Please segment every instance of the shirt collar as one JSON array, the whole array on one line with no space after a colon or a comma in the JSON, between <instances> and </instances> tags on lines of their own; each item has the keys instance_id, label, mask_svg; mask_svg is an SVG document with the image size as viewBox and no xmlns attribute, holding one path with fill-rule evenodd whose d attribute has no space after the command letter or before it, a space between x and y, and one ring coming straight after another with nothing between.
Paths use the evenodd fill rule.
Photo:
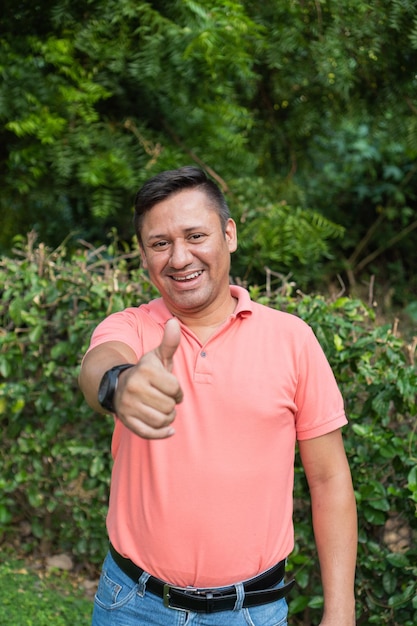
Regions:
<instances>
[{"instance_id":1,"label":"shirt collar","mask_svg":"<svg viewBox=\"0 0 417 626\"><path fill-rule=\"evenodd\" d=\"M238 301L234 314L236 316L245 316L251 314L253 311L253 303L251 299L248 291L242 287L235 285L230 286L231 295L239 300Z\"/></svg>"},{"instance_id":2,"label":"shirt collar","mask_svg":"<svg viewBox=\"0 0 417 626\"><path fill-rule=\"evenodd\" d=\"M253 311L253 303L247 290L242 287L235 285L231 285L230 288L231 295L239 301L233 314L235 316L245 316L251 314ZM159 324L164 325L169 319L173 317L171 313L166 306L162 298L157 298L142 306L152 318L155 321Z\"/></svg>"}]
</instances>

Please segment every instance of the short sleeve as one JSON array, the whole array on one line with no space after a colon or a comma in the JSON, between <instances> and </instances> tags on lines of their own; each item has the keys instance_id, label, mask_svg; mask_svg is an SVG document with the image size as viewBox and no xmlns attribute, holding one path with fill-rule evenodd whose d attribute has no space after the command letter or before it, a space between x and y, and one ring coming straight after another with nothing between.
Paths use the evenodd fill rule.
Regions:
<instances>
[{"instance_id":1,"label":"short sleeve","mask_svg":"<svg viewBox=\"0 0 417 626\"><path fill-rule=\"evenodd\" d=\"M106 342L113 341L123 342L133 349L138 359L142 356L143 352L142 340L141 323L140 317L137 313L137 309L128 308L123 311L112 314L102 321L93 332L87 353L94 348Z\"/></svg>"},{"instance_id":2,"label":"short sleeve","mask_svg":"<svg viewBox=\"0 0 417 626\"><path fill-rule=\"evenodd\" d=\"M302 349L299 354L298 370L299 374L295 401L297 409L295 418L297 439L304 440L318 437L333 431L343 426L347 423L343 399L330 365L313 331L309 329Z\"/></svg>"}]
</instances>

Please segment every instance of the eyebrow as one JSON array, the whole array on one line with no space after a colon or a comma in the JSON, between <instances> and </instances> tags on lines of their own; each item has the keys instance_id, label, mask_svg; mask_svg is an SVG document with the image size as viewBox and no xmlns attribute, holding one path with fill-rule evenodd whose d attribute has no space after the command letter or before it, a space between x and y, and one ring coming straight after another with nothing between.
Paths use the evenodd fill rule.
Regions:
<instances>
[{"instance_id":1,"label":"eyebrow","mask_svg":"<svg viewBox=\"0 0 417 626\"><path fill-rule=\"evenodd\" d=\"M165 239L167 238L166 235L162 234L154 234L156 235L149 236L147 239L147 241L150 241L156 239Z\"/></svg>"},{"instance_id":2,"label":"eyebrow","mask_svg":"<svg viewBox=\"0 0 417 626\"><path fill-rule=\"evenodd\" d=\"M206 230L202 228L204 227L198 226L191 226L193 227L188 227L183 229L182 233L187 234L193 232ZM147 239L147 241L150 241L158 239L166 239L168 238L167 234L161 233L162 234L158 234L150 235Z\"/></svg>"}]
</instances>

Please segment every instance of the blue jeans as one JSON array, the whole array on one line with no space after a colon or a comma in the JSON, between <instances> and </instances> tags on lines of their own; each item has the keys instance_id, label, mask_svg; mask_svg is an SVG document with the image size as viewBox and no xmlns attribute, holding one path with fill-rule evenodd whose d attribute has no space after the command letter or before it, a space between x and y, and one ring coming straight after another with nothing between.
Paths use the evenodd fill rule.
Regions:
<instances>
[{"instance_id":1,"label":"blue jeans","mask_svg":"<svg viewBox=\"0 0 417 626\"><path fill-rule=\"evenodd\" d=\"M149 574L144 572L136 584L117 566L109 552L104 562L95 600L93 615L92 626L287 626L287 603L284 599L268 604L247 609L239 607L239 599L234 609L210 614L189 612L184 610L178 610L165 607L161 598L145 590ZM243 588L242 584L236 584L238 597L243 602Z\"/></svg>"}]
</instances>

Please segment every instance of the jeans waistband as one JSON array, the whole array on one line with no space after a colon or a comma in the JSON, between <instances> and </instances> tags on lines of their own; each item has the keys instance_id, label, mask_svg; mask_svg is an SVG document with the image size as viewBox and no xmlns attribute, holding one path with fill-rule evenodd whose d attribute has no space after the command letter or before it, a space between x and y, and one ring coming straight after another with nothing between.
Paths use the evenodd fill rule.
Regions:
<instances>
[{"instance_id":1,"label":"jeans waistband","mask_svg":"<svg viewBox=\"0 0 417 626\"><path fill-rule=\"evenodd\" d=\"M169 608L197 612L208 613L233 609L237 599L236 585L218 588L195 588L191 587L183 588L172 585L158 578L150 576L146 584L147 590L163 599L164 605ZM270 589L280 583L283 579L285 571L285 560L282 560L275 566L263 573L242 583L245 595L242 607L247 608L273 602L285 597L295 584L294 580L278 588ZM145 571L130 560L119 554L110 543L110 552L114 560L123 572L136 583Z\"/></svg>"}]
</instances>

